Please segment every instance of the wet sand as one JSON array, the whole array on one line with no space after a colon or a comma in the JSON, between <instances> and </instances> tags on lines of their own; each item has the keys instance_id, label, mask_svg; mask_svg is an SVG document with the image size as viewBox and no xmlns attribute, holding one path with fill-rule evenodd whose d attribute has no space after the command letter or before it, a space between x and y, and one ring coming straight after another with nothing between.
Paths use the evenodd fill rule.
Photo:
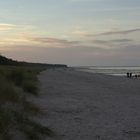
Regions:
<instances>
[{"instance_id":1,"label":"wet sand","mask_svg":"<svg viewBox=\"0 0 140 140\"><path fill-rule=\"evenodd\" d=\"M39 75L40 85L40 96L37 100L38 105L40 105L42 109L45 113L44 117L39 121L53 129L57 136L53 138L46 138L46 140L140 140L140 79L129 79L125 77L109 76L101 74L96 74L78 71L70 69L66 70L60 69L54 70L48 70L43 72Z\"/></svg>"}]
</instances>

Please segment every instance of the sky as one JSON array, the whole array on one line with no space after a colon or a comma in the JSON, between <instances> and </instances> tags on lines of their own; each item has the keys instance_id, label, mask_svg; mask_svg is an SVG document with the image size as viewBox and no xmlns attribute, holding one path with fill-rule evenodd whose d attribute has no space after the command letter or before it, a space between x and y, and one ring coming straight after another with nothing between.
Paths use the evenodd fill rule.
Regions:
<instances>
[{"instance_id":1,"label":"sky","mask_svg":"<svg viewBox=\"0 0 140 140\"><path fill-rule=\"evenodd\" d=\"M61 63L66 64L70 66L140 66L140 0L0 0L0 52L1 54L16 60L21 60L30 62L53 63L59 64Z\"/></svg>"}]
</instances>

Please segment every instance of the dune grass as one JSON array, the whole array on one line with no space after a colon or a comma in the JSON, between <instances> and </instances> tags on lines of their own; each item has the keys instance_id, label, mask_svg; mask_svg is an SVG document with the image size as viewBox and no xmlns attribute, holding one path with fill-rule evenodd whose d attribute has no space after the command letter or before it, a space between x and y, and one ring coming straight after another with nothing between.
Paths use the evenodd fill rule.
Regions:
<instances>
[{"instance_id":1,"label":"dune grass","mask_svg":"<svg viewBox=\"0 0 140 140\"><path fill-rule=\"evenodd\" d=\"M40 70L38 69L21 68L17 67L18 68L13 67L15 68L12 67L12 68L5 71L5 69L3 72L1 69L0 73L2 71L2 73L8 81L12 81L15 85L21 87L25 92L29 92L33 94L37 94L37 79L36 75L38 74Z\"/></svg>"},{"instance_id":2,"label":"dune grass","mask_svg":"<svg viewBox=\"0 0 140 140\"><path fill-rule=\"evenodd\" d=\"M38 91L37 86L38 86L37 75L41 70L42 69L12 67L8 67L4 66L5 67L0 67L0 140L15 140L18 134L22 134L25 138L25 140L39 140L41 135L52 136L53 136L53 132L48 128L36 122L31 119L36 115L37 115L41 112L38 106L37 106L33 103L28 101L27 96L29 94L38 95ZM14 134L13 131L18 133Z\"/></svg>"}]
</instances>

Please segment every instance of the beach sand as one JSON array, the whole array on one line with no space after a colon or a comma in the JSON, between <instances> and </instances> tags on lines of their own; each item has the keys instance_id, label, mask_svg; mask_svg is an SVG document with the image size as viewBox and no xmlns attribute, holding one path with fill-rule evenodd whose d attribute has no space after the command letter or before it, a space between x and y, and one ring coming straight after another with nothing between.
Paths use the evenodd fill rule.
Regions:
<instances>
[{"instance_id":1,"label":"beach sand","mask_svg":"<svg viewBox=\"0 0 140 140\"><path fill-rule=\"evenodd\" d=\"M36 101L41 107L45 112L44 117L40 118L41 123L46 125L53 129L57 136L53 138L46 138L46 140L140 140L140 79L129 79L125 77L113 76L83 72L71 69L64 70L60 69L51 70L51 69L41 73L39 76L40 84L40 96Z\"/></svg>"}]
</instances>

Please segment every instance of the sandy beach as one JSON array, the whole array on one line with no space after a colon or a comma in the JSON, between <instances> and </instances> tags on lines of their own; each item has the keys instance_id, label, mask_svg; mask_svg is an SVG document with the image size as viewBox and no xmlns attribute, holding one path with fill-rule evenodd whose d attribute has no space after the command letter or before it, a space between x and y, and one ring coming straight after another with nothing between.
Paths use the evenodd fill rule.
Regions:
<instances>
[{"instance_id":1,"label":"sandy beach","mask_svg":"<svg viewBox=\"0 0 140 140\"><path fill-rule=\"evenodd\" d=\"M41 73L39 76L40 84L40 96L36 101L41 108L45 113L44 117L40 119L41 123L42 123L52 128L56 135L54 138L46 138L46 140L140 140L140 79L129 79L125 77L110 76L101 74L96 74L78 71L71 69L64 70L60 69L51 70L51 69Z\"/></svg>"}]
</instances>

